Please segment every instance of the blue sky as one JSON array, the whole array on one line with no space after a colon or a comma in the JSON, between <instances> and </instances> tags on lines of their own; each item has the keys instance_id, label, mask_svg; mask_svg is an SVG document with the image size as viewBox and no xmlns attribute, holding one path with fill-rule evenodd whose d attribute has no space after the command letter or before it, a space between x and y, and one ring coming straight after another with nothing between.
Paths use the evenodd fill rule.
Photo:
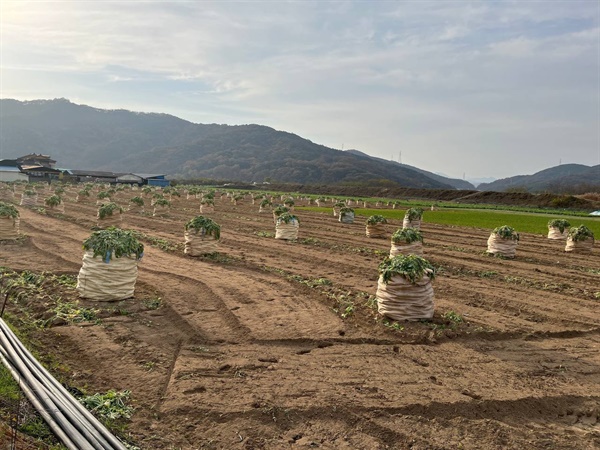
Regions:
<instances>
[{"instance_id":1,"label":"blue sky","mask_svg":"<svg viewBox=\"0 0 600 450\"><path fill-rule=\"evenodd\" d=\"M256 123L291 132L332 148L356 149L387 159L402 157L402 162L457 178L502 177L532 173L562 163L600 164L600 3L596 1L365 1L361 2L261 1L19 1L1 0L0 97L24 100L65 97L72 101L101 108L169 113L193 122L236 124Z\"/></svg>"}]
</instances>

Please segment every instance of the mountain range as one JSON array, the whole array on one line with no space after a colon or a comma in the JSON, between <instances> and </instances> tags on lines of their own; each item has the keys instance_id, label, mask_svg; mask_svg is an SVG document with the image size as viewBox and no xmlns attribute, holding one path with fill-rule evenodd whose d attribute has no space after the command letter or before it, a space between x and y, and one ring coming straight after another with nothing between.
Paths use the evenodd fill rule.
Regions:
<instances>
[{"instance_id":1,"label":"mountain range","mask_svg":"<svg viewBox=\"0 0 600 450\"><path fill-rule=\"evenodd\" d=\"M317 144L294 134L259 125L196 124L167 114L134 112L125 110L108 110L75 104L65 99L22 101L0 98L0 158L14 158L30 153L50 154L60 168L146 173L162 173L173 179L201 179L308 184L335 184L344 186L399 187L423 189L450 189L473 190L474 186L466 180L448 178L416 167L371 156L358 150L341 151ZM513 177L479 185L478 190L513 190L532 192L550 191L567 192L574 186L594 187L600 184L599 168L575 164L566 164L530 175Z\"/></svg>"},{"instance_id":2,"label":"mountain range","mask_svg":"<svg viewBox=\"0 0 600 450\"><path fill-rule=\"evenodd\" d=\"M593 166L589 166L578 164L565 164L542 170L532 175L522 175L496 180L490 183L483 183L478 185L477 189L483 191L493 191L502 192L506 191L539 193L540 192L569 193L580 193L591 192L600 190L600 165Z\"/></svg>"},{"instance_id":3,"label":"mountain range","mask_svg":"<svg viewBox=\"0 0 600 450\"><path fill-rule=\"evenodd\" d=\"M456 189L451 180L435 176L390 162L325 147L293 134L258 125L241 125L195 124L167 114L139 113L123 110L105 110L72 103L65 99L24 101L1 99L0 104L0 119L2 123L0 150L2 158L13 158L29 153L50 154L57 162L57 166L73 169L105 170L125 172L163 173L172 178L191 179L206 178L254 182L272 181L311 184L378 185L442 189Z\"/></svg>"}]
</instances>

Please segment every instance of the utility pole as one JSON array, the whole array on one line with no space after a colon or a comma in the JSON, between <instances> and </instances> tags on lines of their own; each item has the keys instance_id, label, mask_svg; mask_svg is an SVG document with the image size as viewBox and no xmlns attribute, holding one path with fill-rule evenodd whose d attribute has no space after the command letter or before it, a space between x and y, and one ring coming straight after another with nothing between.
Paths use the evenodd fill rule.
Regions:
<instances>
[{"instance_id":1,"label":"utility pole","mask_svg":"<svg viewBox=\"0 0 600 450\"><path fill-rule=\"evenodd\" d=\"M400 150L399 155L399 159L398 161L401 165L402 161L402 153Z\"/></svg>"}]
</instances>

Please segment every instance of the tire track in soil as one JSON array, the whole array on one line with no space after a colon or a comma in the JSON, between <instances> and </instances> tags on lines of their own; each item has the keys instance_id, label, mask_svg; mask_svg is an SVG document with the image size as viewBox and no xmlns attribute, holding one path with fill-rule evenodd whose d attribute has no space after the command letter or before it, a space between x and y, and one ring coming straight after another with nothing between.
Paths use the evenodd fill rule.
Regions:
<instances>
[{"instance_id":1,"label":"tire track in soil","mask_svg":"<svg viewBox=\"0 0 600 450\"><path fill-rule=\"evenodd\" d=\"M523 311L533 308L527 305L523 306L523 303L517 303L517 305L512 306L512 300L514 297L513 293L514 287L512 286L501 286L499 290L495 290L495 297L499 299L490 303L494 305L503 305L501 308L494 308L486 305L485 308L489 311L498 312L502 315L506 315L503 310L508 309L511 314L504 320L511 325L514 320L514 315L517 314L521 315ZM466 291L468 291L471 298L473 297L472 291L477 292L477 288L473 286L469 281L461 287ZM348 286L363 291L374 291L375 286L368 286L353 284ZM523 325L525 330L531 330L531 320L524 320ZM496 265L506 266L510 264L514 261L506 261L496 260ZM537 321L546 321L549 316L545 315L543 319L541 314L537 314ZM440 296L439 294L445 292L446 288L442 287L438 290L438 298L444 298L444 295ZM506 298L509 300L504 300L504 305L502 299L501 290L507 291ZM475 265L481 263L476 258L470 258ZM265 252L261 253L259 258L265 257ZM525 296L529 293L527 290L523 290ZM484 297L485 293L481 293L478 297ZM319 267L324 267L324 264L319 264ZM461 298L461 295L457 295L456 298ZM290 260L294 260L296 258L287 258ZM469 305L473 306L472 301ZM268 254L265 258L269 258ZM455 288L453 292L457 292ZM487 324L484 320L483 324ZM341 281L340 279L335 281ZM585 321L583 325L586 325Z\"/></svg>"},{"instance_id":2,"label":"tire track in soil","mask_svg":"<svg viewBox=\"0 0 600 450\"><path fill-rule=\"evenodd\" d=\"M240 308L233 313L229 309L239 305L238 299L227 299L225 287L248 286L250 280L246 277L240 277L240 268L218 267L204 262L181 256L176 256L150 249L146 254L139 268L142 279L151 283L153 279L145 279L144 274L148 271L163 286L168 286L176 292L178 299L186 298L190 299L203 298L201 303L208 304L208 308L198 307L204 310L201 317L195 313L183 319L192 323L193 327L202 330L208 330L204 334L218 336L211 339L237 342L248 338L247 327L239 322L238 314L243 313L250 321L254 320L251 315L259 314L264 319L270 316L280 319L291 311L301 316L279 328L288 328L287 333L295 331L300 335L318 335L327 336L331 335L331 318L339 319L324 306L298 294L294 286L279 277L266 273L260 277L275 283L276 288L263 284L260 291L262 294L254 297L255 303L244 311ZM183 302L169 300L181 312L191 310L190 305ZM210 309L216 309L219 314L212 325L207 319ZM191 275L191 273L203 273L203 282ZM269 335L277 335L282 333L275 330L264 330ZM264 302L265 297L281 300L276 302ZM188 280L184 283L171 281L174 276L181 281ZM323 321L315 321L315 317L322 317ZM282 309L281 314L276 313L278 308ZM194 287L186 288L191 283ZM82 235L80 242L86 237ZM181 273L189 274L184 277Z\"/></svg>"}]
</instances>

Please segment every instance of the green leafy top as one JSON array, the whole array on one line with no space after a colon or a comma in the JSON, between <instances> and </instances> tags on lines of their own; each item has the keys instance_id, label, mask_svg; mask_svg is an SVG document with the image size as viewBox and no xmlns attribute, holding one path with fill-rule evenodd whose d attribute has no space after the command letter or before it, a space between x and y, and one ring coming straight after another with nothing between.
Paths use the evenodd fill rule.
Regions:
<instances>
[{"instance_id":1,"label":"green leafy top","mask_svg":"<svg viewBox=\"0 0 600 450\"><path fill-rule=\"evenodd\" d=\"M83 242L83 246L84 250L93 250L93 257L101 256L107 264L112 258L129 257L135 256L138 260L142 257L144 249L144 245L138 241L133 231L125 230L114 227L110 227L106 229L93 232L90 237Z\"/></svg>"},{"instance_id":2,"label":"green leafy top","mask_svg":"<svg viewBox=\"0 0 600 450\"><path fill-rule=\"evenodd\" d=\"M509 239L518 241L520 237L519 238L519 234L515 232L514 228L510 227L511 226L503 225L505 226L498 227L493 230L493 233L497 235L503 239Z\"/></svg>"},{"instance_id":3,"label":"green leafy top","mask_svg":"<svg viewBox=\"0 0 600 450\"><path fill-rule=\"evenodd\" d=\"M289 208L286 207L281 205L278 205L273 211L273 212L276 216L280 216L282 214L289 212Z\"/></svg>"},{"instance_id":4,"label":"green leafy top","mask_svg":"<svg viewBox=\"0 0 600 450\"><path fill-rule=\"evenodd\" d=\"M89 197L90 195L89 190L84 188L84 189L79 190L78 193L79 196L84 196Z\"/></svg>"},{"instance_id":5,"label":"green leafy top","mask_svg":"<svg viewBox=\"0 0 600 450\"><path fill-rule=\"evenodd\" d=\"M171 202L167 199L163 197L160 197L162 198L158 198L154 203L154 206L170 206L171 204Z\"/></svg>"},{"instance_id":6,"label":"green leafy top","mask_svg":"<svg viewBox=\"0 0 600 450\"><path fill-rule=\"evenodd\" d=\"M270 200L265 198L265 199L262 200L260 204L261 207L266 207L271 205L273 203Z\"/></svg>"},{"instance_id":7,"label":"green leafy top","mask_svg":"<svg viewBox=\"0 0 600 450\"><path fill-rule=\"evenodd\" d=\"M563 233L566 228L570 227L570 225L571 225L569 221L565 219L553 219L548 222L548 227L551 228L558 228L561 233Z\"/></svg>"},{"instance_id":8,"label":"green leafy top","mask_svg":"<svg viewBox=\"0 0 600 450\"><path fill-rule=\"evenodd\" d=\"M214 199L215 195L215 191L210 191L203 195L204 200L205 199Z\"/></svg>"},{"instance_id":9,"label":"green leafy top","mask_svg":"<svg viewBox=\"0 0 600 450\"><path fill-rule=\"evenodd\" d=\"M391 258L387 256L384 260L378 267L379 273L386 285L395 275L401 276L407 280L414 284L421 280L425 274L432 280L435 276L435 270L429 261L419 256L410 254L412 255L398 255Z\"/></svg>"},{"instance_id":10,"label":"green leafy top","mask_svg":"<svg viewBox=\"0 0 600 450\"><path fill-rule=\"evenodd\" d=\"M369 217L366 222L369 225L373 225L381 223L381 224L385 224L387 223L387 219L381 215L373 215Z\"/></svg>"},{"instance_id":11,"label":"green leafy top","mask_svg":"<svg viewBox=\"0 0 600 450\"><path fill-rule=\"evenodd\" d=\"M340 210L340 215L343 215L350 214L350 213L354 214L354 209L349 207L341 207Z\"/></svg>"},{"instance_id":12,"label":"green leafy top","mask_svg":"<svg viewBox=\"0 0 600 450\"><path fill-rule=\"evenodd\" d=\"M294 215L287 213L289 212L283 212L277 219L277 225L281 222L288 224L292 222L296 221L296 223L300 223L299 222L298 218Z\"/></svg>"},{"instance_id":13,"label":"green leafy top","mask_svg":"<svg viewBox=\"0 0 600 450\"><path fill-rule=\"evenodd\" d=\"M123 209L120 206L113 202L109 202L109 203L102 204L98 210L98 216L100 219L104 219L108 216L112 216L115 211L119 213L123 213Z\"/></svg>"},{"instance_id":14,"label":"green leafy top","mask_svg":"<svg viewBox=\"0 0 600 450\"><path fill-rule=\"evenodd\" d=\"M185 224L185 230L193 229L199 232L204 230L203 234L209 235L213 236L215 240L220 240L220 225L219 225L211 219L200 215L192 219Z\"/></svg>"},{"instance_id":15,"label":"green leafy top","mask_svg":"<svg viewBox=\"0 0 600 450\"><path fill-rule=\"evenodd\" d=\"M293 199L289 198L288 198L284 200L284 205L286 205L293 206L295 203Z\"/></svg>"},{"instance_id":16,"label":"green leafy top","mask_svg":"<svg viewBox=\"0 0 600 450\"><path fill-rule=\"evenodd\" d=\"M15 219L19 216L19 212L16 207L11 204L6 203L4 202L0 202L0 217L10 217L14 219Z\"/></svg>"},{"instance_id":17,"label":"green leafy top","mask_svg":"<svg viewBox=\"0 0 600 450\"><path fill-rule=\"evenodd\" d=\"M594 239L594 234L589 228L584 225L580 225L579 227L574 227L569 230L568 234L568 238L574 241L583 241L589 239L589 238Z\"/></svg>"},{"instance_id":18,"label":"green leafy top","mask_svg":"<svg viewBox=\"0 0 600 450\"><path fill-rule=\"evenodd\" d=\"M62 200L60 196L58 195L53 195L45 199L45 203L47 206L51 206L51 207L60 205L62 202Z\"/></svg>"},{"instance_id":19,"label":"green leafy top","mask_svg":"<svg viewBox=\"0 0 600 450\"><path fill-rule=\"evenodd\" d=\"M244 199L244 195L240 194L235 194L237 195L234 195L233 199L236 201L242 200Z\"/></svg>"},{"instance_id":20,"label":"green leafy top","mask_svg":"<svg viewBox=\"0 0 600 450\"><path fill-rule=\"evenodd\" d=\"M97 194L97 198L100 199L110 198L110 194L106 191L101 191Z\"/></svg>"},{"instance_id":21,"label":"green leafy top","mask_svg":"<svg viewBox=\"0 0 600 450\"><path fill-rule=\"evenodd\" d=\"M420 220L422 217L423 213L423 209L421 208L410 208L406 211L405 215L405 219L406 218L410 221L416 220Z\"/></svg>"},{"instance_id":22,"label":"green leafy top","mask_svg":"<svg viewBox=\"0 0 600 450\"><path fill-rule=\"evenodd\" d=\"M59 186L55 188L54 192L56 195L60 195L65 193L65 189L61 186Z\"/></svg>"},{"instance_id":23,"label":"green leafy top","mask_svg":"<svg viewBox=\"0 0 600 450\"><path fill-rule=\"evenodd\" d=\"M263 198L264 196L264 194L260 193L259 194L255 194L253 197L254 200L258 200Z\"/></svg>"},{"instance_id":24,"label":"green leafy top","mask_svg":"<svg viewBox=\"0 0 600 450\"><path fill-rule=\"evenodd\" d=\"M423 242L423 238L422 235L418 229L410 227L399 229L393 233L391 238L392 242L397 243L405 243L409 244L418 241Z\"/></svg>"},{"instance_id":25,"label":"green leafy top","mask_svg":"<svg viewBox=\"0 0 600 450\"><path fill-rule=\"evenodd\" d=\"M25 194L27 196L34 196L38 194L34 191L29 189L25 189L27 190L24 190L23 194Z\"/></svg>"},{"instance_id":26,"label":"green leafy top","mask_svg":"<svg viewBox=\"0 0 600 450\"><path fill-rule=\"evenodd\" d=\"M206 197L200 202L202 206L203 205L213 205L214 207L214 199L212 198L206 198Z\"/></svg>"},{"instance_id":27,"label":"green leafy top","mask_svg":"<svg viewBox=\"0 0 600 450\"><path fill-rule=\"evenodd\" d=\"M145 194L150 194L152 192L152 188L148 186L147 186L143 188L142 191Z\"/></svg>"},{"instance_id":28,"label":"green leafy top","mask_svg":"<svg viewBox=\"0 0 600 450\"><path fill-rule=\"evenodd\" d=\"M347 205L343 202L338 202L333 205L334 208L341 208L346 206Z\"/></svg>"},{"instance_id":29,"label":"green leafy top","mask_svg":"<svg viewBox=\"0 0 600 450\"><path fill-rule=\"evenodd\" d=\"M138 196L135 196L130 199L130 202L138 206L144 206L144 200L142 197Z\"/></svg>"}]
</instances>

